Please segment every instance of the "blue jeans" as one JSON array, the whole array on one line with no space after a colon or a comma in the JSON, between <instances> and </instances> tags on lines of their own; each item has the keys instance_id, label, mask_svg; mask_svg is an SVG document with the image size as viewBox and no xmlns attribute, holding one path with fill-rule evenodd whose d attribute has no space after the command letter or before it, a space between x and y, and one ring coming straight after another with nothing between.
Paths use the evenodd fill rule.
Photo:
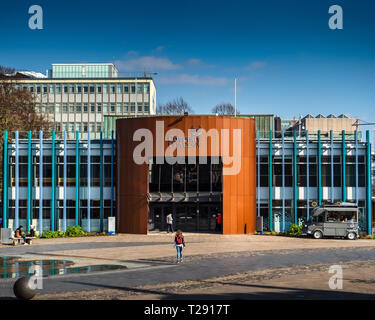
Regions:
<instances>
[{"instance_id":1,"label":"blue jeans","mask_svg":"<svg viewBox=\"0 0 375 320\"><path fill-rule=\"evenodd\" d=\"M183 247L182 246L178 246L176 247L177 251L177 260L183 259L182 251Z\"/></svg>"}]
</instances>

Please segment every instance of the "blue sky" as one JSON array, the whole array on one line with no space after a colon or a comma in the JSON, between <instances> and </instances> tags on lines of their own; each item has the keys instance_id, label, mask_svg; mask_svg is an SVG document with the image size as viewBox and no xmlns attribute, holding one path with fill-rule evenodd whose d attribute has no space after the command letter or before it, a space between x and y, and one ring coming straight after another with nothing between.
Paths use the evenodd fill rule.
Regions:
<instances>
[{"instance_id":1,"label":"blue sky","mask_svg":"<svg viewBox=\"0 0 375 320\"><path fill-rule=\"evenodd\" d=\"M13 1L3 0L0 5L1 19L0 64L22 69L43 72L53 63L72 62L114 62L121 72L150 71L159 73L155 77L159 104L180 96L190 103L197 113L210 113L213 106L218 102L234 102L234 77L238 78L237 103L241 113L270 113L286 118L301 115L321 113L325 115L345 113L375 123L375 5L373 1L358 0L250 1L233 0L224 2L207 0L173 1L123 1L21 0ZM28 28L28 8L35 3L42 6L44 14L44 30L32 30ZM329 5L342 5L344 16L344 30L332 30L328 28Z\"/></svg>"}]
</instances>

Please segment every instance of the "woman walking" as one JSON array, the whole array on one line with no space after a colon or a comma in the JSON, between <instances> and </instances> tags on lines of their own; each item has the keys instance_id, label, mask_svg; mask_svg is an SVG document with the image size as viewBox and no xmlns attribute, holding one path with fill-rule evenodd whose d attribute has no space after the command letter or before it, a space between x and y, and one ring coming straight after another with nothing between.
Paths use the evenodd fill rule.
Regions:
<instances>
[{"instance_id":1,"label":"woman walking","mask_svg":"<svg viewBox=\"0 0 375 320\"><path fill-rule=\"evenodd\" d=\"M181 230L177 230L175 236L175 242L174 246L176 247L177 251L177 263L183 262L183 257L182 253L183 247L185 247L184 237Z\"/></svg>"}]
</instances>

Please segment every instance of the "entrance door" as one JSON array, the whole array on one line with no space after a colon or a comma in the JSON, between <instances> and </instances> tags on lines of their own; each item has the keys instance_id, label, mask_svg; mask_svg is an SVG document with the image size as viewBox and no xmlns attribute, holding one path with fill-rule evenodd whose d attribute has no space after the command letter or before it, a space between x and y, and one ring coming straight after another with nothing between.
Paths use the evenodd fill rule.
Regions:
<instances>
[{"instance_id":1,"label":"entrance door","mask_svg":"<svg viewBox=\"0 0 375 320\"><path fill-rule=\"evenodd\" d=\"M149 231L166 231L167 229L166 220L166 216L171 212L173 217L173 207L170 205L162 205L158 204L156 205L152 204L150 205L149 216Z\"/></svg>"},{"instance_id":2,"label":"entrance door","mask_svg":"<svg viewBox=\"0 0 375 320\"><path fill-rule=\"evenodd\" d=\"M163 212L163 208L158 206L150 206L150 208L148 220L148 229L149 231L160 230L158 231L162 230Z\"/></svg>"},{"instance_id":3,"label":"entrance door","mask_svg":"<svg viewBox=\"0 0 375 320\"><path fill-rule=\"evenodd\" d=\"M197 214L196 205L180 204L176 204L175 212L176 222L176 229L181 229L182 231L191 232L195 232L198 230L197 225Z\"/></svg>"},{"instance_id":4,"label":"entrance door","mask_svg":"<svg viewBox=\"0 0 375 320\"><path fill-rule=\"evenodd\" d=\"M215 231L216 223L216 218L217 212L218 210L216 206L212 205L200 205L199 208L199 231L204 232L213 232Z\"/></svg>"},{"instance_id":5,"label":"entrance door","mask_svg":"<svg viewBox=\"0 0 375 320\"><path fill-rule=\"evenodd\" d=\"M164 222L163 216L164 216L163 212L163 208L160 206L150 206L149 217L149 231L152 231L156 230L160 231L163 230L163 220Z\"/></svg>"}]
</instances>

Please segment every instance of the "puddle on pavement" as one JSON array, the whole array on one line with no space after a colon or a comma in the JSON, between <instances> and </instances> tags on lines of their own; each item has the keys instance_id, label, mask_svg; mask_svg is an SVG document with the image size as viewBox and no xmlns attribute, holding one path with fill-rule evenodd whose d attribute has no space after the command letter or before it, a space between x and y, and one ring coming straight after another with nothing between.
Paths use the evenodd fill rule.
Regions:
<instances>
[{"instance_id":1,"label":"puddle on pavement","mask_svg":"<svg viewBox=\"0 0 375 320\"><path fill-rule=\"evenodd\" d=\"M47 259L33 260L20 260L22 257L0 257L0 279L15 278L26 276L31 276L35 274L44 277L48 277L57 275L74 274L85 274L95 272L100 272L122 270L127 269L127 267L123 265L106 264L98 265L80 266L74 267L75 262L68 260Z\"/></svg>"}]
</instances>

